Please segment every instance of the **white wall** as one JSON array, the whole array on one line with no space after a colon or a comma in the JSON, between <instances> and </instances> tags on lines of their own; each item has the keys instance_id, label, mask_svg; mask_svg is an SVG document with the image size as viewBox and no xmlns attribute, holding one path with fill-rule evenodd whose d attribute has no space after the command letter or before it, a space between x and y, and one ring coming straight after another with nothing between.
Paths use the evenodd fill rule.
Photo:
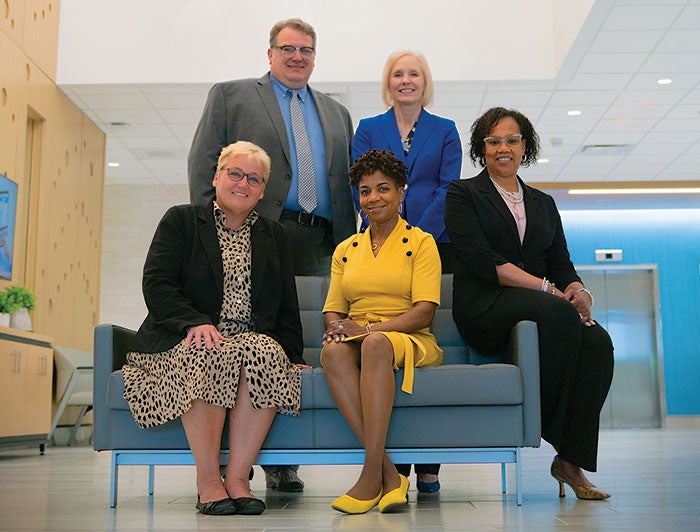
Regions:
<instances>
[{"instance_id":1,"label":"white wall","mask_svg":"<svg viewBox=\"0 0 700 532\"><path fill-rule=\"evenodd\" d=\"M421 50L429 60L436 80L507 80L550 79L555 76L595 0L436 0L430 3L419 0L359 0L349 3L327 0L236 2L228 0L123 0L116 2L85 0L61 0L57 84L152 83L208 83L232 78L257 77L267 70L266 52L270 27L280 19L299 16L312 24L318 33L318 51L314 82L375 81L385 58L393 50L405 48Z\"/></svg>"},{"instance_id":2,"label":"white wall","mask_svg":"<svg viewBox=\"0 0 700 532\"><path fill-rule=\"evenodd\" d=\"M107 186L104 190L101 281L99 323L112 323L134 329L138 328L146 315L146 309L141 290L141 282L144 260L158 222L170 206L189 202L189 194L186 186Z\"/></svg>"}]
</instances>

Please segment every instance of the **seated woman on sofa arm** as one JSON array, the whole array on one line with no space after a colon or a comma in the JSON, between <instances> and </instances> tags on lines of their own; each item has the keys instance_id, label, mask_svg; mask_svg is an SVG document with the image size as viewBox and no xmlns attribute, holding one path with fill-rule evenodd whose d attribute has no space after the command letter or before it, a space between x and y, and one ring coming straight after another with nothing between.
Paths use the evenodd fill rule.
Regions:
<instances>
[{"instance_id":1,"label":"seated woman on sofa arm","mask_svg":"<svg viewBox=\"0 0 700 532\"><path fill-rule=\"evenodd\" d=\"M222 149L213 181L217 194L208 207L189 205L171 207L160 221L146 259L143 276L143 292L149 313L136 335L137 351L128 353L124 373L126 399L137 424L146 429L180 417L196 463L197 509L206 514L261 514L266 505L251 494L248 474L277 412L297 416L300 407L302 334L290 248L283 226L256 214L254 207L263 194L270 169L270 159L262 149L252 143L240 141ZM225 418L229 418L229 458L224 483L219 470L219 450Z\"/></svg>"},{"instance_id":2,"label":"seated woman on sofa arm","mask_svg":"<svg viewBox=\"0 0 700 532\"><path fill-rule=\"evenodd\" d=\"M440 297L441 264L436 245L430 234L410 225L399 216L406 182L406 167L391 152L372 150L358 158L350 170L350 184L358 188L361 208L369 221L369 228L338 244L333 256L329 291L324 308L326 328L321 358L330 391L337 406L366 452L360 478L350 490L331 504L334 509L347 513L365 513L378 504L381 512L393 511L407 504L408 479L399 473L384 449L395 391L393 370L404 367L403 392L412 393L414 367L441 365L442 353L429 329Z\"/></svg>"}]
</instances>

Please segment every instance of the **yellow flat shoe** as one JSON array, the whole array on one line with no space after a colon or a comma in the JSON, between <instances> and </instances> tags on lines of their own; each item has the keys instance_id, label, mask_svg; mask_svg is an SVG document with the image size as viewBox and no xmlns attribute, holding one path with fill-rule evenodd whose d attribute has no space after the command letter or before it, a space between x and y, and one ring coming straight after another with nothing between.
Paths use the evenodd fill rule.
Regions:
<instances>
[{"instance_id":1,"label":"yellow flat shoe","mask_svg":"<svg viewBox=\"0 0 700 532\"><path fill-rule=\"evenodd\" d=\"M367 512L377 505L383 495L381 491L374 499L368 500L359 500L346 494L339 497L330 504L332 508L338 511L349 514L362 514Z\"/></svg>"},{"instance_id":2,"label":"yellow flat shoe","mask_svg":"<svg viewBox=\"0 0 700 532\"><path fill-rule=\"evenodd\" d=\"M407 494L409 487L409 480L404 476L399 473L400 481L400 486L386 493L379 501L379 508L380 512L385 513L391 512L399 508L408 504Z\"/></svg>"}]
</instances>

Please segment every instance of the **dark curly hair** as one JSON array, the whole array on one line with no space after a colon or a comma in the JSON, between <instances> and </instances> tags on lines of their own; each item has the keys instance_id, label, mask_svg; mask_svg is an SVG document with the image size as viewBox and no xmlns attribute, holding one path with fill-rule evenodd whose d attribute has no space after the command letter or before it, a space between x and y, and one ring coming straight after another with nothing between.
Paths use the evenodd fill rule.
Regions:
<instances>
[{"instance_id":1,"label":"dark curly hair","mask_svg":"<svg viewBox=\"0 0 700 532\"><path fill-rule=\"evenodd\" d=\"M540 140L531 122L525 115L514 109L508 109L501 107L495 107L488 110L472 124L471 128L470 151L470 158L473 163L479 162L482 167L485 167L485 144L483 139L489 136L491 130L501 119L509 117L515 120L518 124L525 143L525 149L524 158L520 165L526 167L536 163L540 148Z\"/></svg>"},{"instance_id":2,"label":"dark curly hair","mask_svg":"<svg viewBox=\"0 0 700 532\"><path fill-rule=\"evenodd\" d=\"M373 174L374 172L379 171L394 182L399 187L404 187L407 182L407 168L405 164L397 159L392 152L379 150L370 150L358 158L349 170L349 184L354 187L358 187L362 177Z\"/></svg>"}]
</instances>

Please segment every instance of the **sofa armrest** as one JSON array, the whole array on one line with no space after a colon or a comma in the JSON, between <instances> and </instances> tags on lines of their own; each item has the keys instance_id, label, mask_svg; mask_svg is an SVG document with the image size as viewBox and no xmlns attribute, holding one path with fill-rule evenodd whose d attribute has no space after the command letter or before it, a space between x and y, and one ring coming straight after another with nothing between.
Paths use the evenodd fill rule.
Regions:
<instances>
[{"instance_id":1,"label":"sofa armrest","mask_svg":"<svg viewBox=\"0 0 700 532\"><path fill-rule=\"evenodd\" d=\"M506 355L506 361L520 367L523 378L523 417L524 437L523 446L539 447L541 438L540 386L539 357L539 348L537 324L531 321L519 321L512 330Z\"/></svg>"},{"instance_id":2,"label":"sofa armrest","mask_svg":"<svg viewBox=\"0 0 700 532\"><path fill-rule=\"evenodd\" d=\"M93 409L94 407L93 421L94 427L93 446L95 450L103 450L107 448L108 434L107 436L108 424L107 389L110 376L112 372L121 368L125 362L126 353L132 349L135 342L135 331L111 324L102 324L95 327L94 336Z\"/></svg>"}]
</instances>

